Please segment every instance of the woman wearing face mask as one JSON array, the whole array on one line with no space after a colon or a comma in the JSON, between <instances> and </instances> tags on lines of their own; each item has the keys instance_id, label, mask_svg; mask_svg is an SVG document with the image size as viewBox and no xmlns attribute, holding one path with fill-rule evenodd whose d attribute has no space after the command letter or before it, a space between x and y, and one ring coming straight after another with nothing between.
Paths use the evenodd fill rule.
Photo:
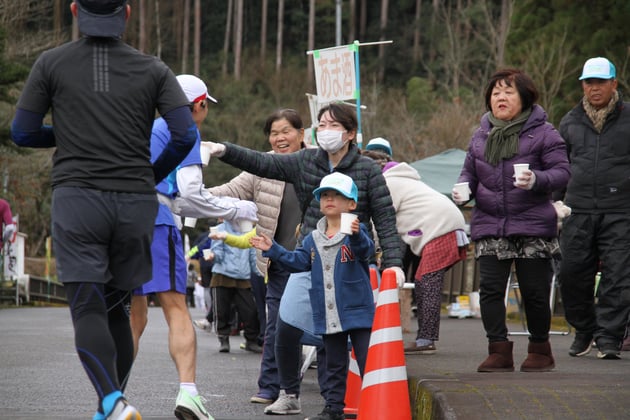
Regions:
<instances>
[{"instance_id":1,"label":"woman wearing face mask","mask_svg":"<svg viewBox=\"0 0 630 420\"><path fill-rule=\"evenodd\" d=\"M250 150L230 143L211 144L212 154L225 162L259 176L285 181L294 185L302 215L302 220L298 241L315 229L317 221L322 217L319 205L312 193L324 176L336 171L351 176L358 188L358 200L355 212L371 233L373 221L383 252L382 267L395 269L399 283L404 282L401 251L395 223L395 213L389 192L379 166L372 160L361 155L355 141L358 125L354 109L346 105L334 103L324 107L319 111L317 137L320 149L303 149L298 152L289 154L269 154ZM291 274L281 301L276 340L276 351L280 380L280 395L277 401L264 409L267 414L299 414L301 340L312 335L313 323L309 299L310 273ZM327 377L322 375L327 362L329 371L335 368L335 360L326 360L321 347L318 351L318 374L320 391L326 402L325 409L311 420L343 419L344 398L346 377L345 372Z\"/></svg>"}]
</instances>

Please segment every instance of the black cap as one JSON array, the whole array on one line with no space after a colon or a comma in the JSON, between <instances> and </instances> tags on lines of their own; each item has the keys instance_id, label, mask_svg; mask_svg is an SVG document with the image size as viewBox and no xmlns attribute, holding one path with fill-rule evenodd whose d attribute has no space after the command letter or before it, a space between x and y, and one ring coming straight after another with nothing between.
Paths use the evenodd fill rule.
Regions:
<instances>
[{"instance_id":1,"label":"black cap","mask_svg":"<svg viewBox=\"0 0 630 420\"><path fill-rule=\"evenodd\" d=\"M121 37L125 29L127 0L75 0L78 7L78 21L79 31L85 35L99 37Z\"/></svg>"}]
</instances>

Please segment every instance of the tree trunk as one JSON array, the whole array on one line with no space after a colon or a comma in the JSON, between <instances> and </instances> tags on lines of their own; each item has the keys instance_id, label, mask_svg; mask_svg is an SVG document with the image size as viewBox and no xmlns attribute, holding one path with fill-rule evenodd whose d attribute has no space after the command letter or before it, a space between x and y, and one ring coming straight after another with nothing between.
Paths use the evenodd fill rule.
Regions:
<instances>
[{"instance_id":1,"label":"tree trunk","mask_svg":"<svg viewBox=\"0 0 630 420\"><path fill-rule=\"evenodd\" d=\"M146 40L147 40L146 31L146 7L145 0L139 0L138 3L138 50L144 53L147 49Z\"/></svg>"},{"instance_id":2,"label":"tree trunk","mask_svg":"<svg viewBox=\"0 0 630 420\"><path fill-rule=\"evenodd\" d=\"M243 14L244 0L237 0L236 5L235 23L234 40L234 72L235 80L240 80L241 76L241 63L242 47L243 25Z\"/></svg>"},{"instance_id":3,"label":"tree trunk","mask_svg":"<svg viewBox=\"0 0 630 420\"><path fill-rule=\"evenodd\" d=\"M156 56L161 59L161 51L162 47L161 40L161 28L159 8L159 0L155 0L154 5L155 3L155 14L156 36Z\"/></svg>"},{"instance_id":4,"label":"tree trunk","mask_svg":"<svg viewBox=\"0 0 630 420\"><path fill-rule=\"evenodd\" d=\"M183 20L182 29L182 46L181 69L181 73L187 73L187 66L189 46L190 10L190 0L184 0Z\"/></svg>"},{"instance_id":5,"label":"tree trunk","mask_svg":"<svg viewBox=\"0 0 630 420\"><path fill-rule=\"evenodd\" d=\"M229 47L230 43L231 35L233 8L233 0L228 0L228 7L226 21L226 26L223 51L224 53L222 68L222 73L224 77L228 75L228 67Z\"/></svg>"},{"instance_id":6,"label":"tree trunk","mask_svg":"<svg viewBox=\"0 0 630 420\"><path fill-rule=\"evenodd\" d=\"M359 39L361 40L365 38L367 22L367 0L361 0L360 22L359 27Z\"/></svg>"},{"instance_id":7,"label":"tree trunk","mask_svg":"<svg viewBox=\"0 0 630 420\"><path fill-rule=\"evenodd\" d=\"M201 0L195 0L194 3L194 61L194 65L193 74L200 76L200 54L201 32Z\"/></svg>"},{"instance_id":8,"label":"tree trunk","mask_svg":"<svg viewBox=\"0 0 630 420\"><path fill-rule=\"evenodd\" d=\"M421 36L421 29L420 24L421 20L421 0L416 0L416 9L414 23L414 35L412 55L412 62L415 67L420 60L421 54L421 46L420 42Z\"/></svg>"},{"instance_id":9,"label":"tree trunk","mask_svg":"<svg viewBox=\"0 0 630 420\"><path fill-rule=\"evenodd\" d=\"M55 44L58 45L62 43L63 37L62 33L63 23L63 9L65 6L62 0L55 0L53 6L53 10L54 20L53 18L54 32Z\"/></svg>"},{"instance_id":10,"label":"tree trunk","mask_svg":"<svg viewBox=\"0 0 630 420\"><path fill-rule=\"evenodd\" d=\"M380 41L386 41L386 32L388 21L388 0L381 0L381 8L380 31ZM382 83L384 79L385 69L385 44L380 44L379 46L378 59L379 63L378 68L378 76L377 80Z\"/></svg>"},{"instance_id":11,"label":"tree trunk","mask_svg":"<svg viewBox=\"0 0 630 420\"><path fill-rule=\"evenodd\" d=\"M348 44L352 44L356 37L356 0L349 0L349 31L347 41Z\"/></svg>"},{"instance_id":12,"label":"tree trunk","mask_svg":"<svg viewBox=\"0 0 630 420\"><path fill-rule=\"evenodd\" d=\"M283 34L284 0L278 0L278 10L277 33L276 58L276 73L279 74L282 64L283 40Z\"/></svg>"},{"instance_id":13,"label":"tree trunk","mask_svg":"<svg viewBox=\"0 0 630 420\"><path fill-rule=\"evenodd\" d=\"M261 44L260 53L260 66L264 71L266 59L267 35L267 30L268 8L268 0L262 0L261 28L260 40Z\"/></svg>"}]
</instances>

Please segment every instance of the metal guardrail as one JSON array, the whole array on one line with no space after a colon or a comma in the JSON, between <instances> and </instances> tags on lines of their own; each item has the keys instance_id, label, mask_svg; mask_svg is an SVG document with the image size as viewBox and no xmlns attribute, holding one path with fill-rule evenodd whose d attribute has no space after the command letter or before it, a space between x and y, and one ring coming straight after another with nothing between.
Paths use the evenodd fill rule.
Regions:
<instances>
[{"instance_id":1,"label":"metal guardrail","mask_svg":"<svg viewBox=\"0 0 630 420\"><path fill-rule=\"evenodd\" d=\"M42 277L30 275L25 275L23 278L17 279L6 280L0 284L0 301L11 301L16 305L33 302L42 302L62 304L67 303L65 292L61 283Z\"/></svg>"}]
</instances>

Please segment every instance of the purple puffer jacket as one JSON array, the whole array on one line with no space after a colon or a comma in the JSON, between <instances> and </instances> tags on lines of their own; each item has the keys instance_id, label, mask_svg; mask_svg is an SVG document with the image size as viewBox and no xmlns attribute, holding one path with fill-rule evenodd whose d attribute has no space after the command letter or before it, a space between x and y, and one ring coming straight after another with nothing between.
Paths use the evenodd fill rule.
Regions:
<instances>
[{"instance_id":1,"label":"purple puffer jacket","mask_svg":"<svg viewBox=\"0 0 630 420\"><path fill-rule=\"evenodd\" d=\"M486 237L532 236L549 238L557 236L557 216L551 202L551 193L566 186L570 177L570 168L567 156L565 143L555 128L547 120L547 114L541 106L534 105L532 113L520 133L518 155L508 160L503 160L496 166L490 165L484 158L485 145L491 128L487 115L483 115L479 127L472 136L466 158L458 182L468 181L472 192L471 197L476 200L471 222L471 237L473 241ZM514 163L529 163L537 179L532 190L525 190L514 186L513 167Z\"/></svg>"}]
</instances>

